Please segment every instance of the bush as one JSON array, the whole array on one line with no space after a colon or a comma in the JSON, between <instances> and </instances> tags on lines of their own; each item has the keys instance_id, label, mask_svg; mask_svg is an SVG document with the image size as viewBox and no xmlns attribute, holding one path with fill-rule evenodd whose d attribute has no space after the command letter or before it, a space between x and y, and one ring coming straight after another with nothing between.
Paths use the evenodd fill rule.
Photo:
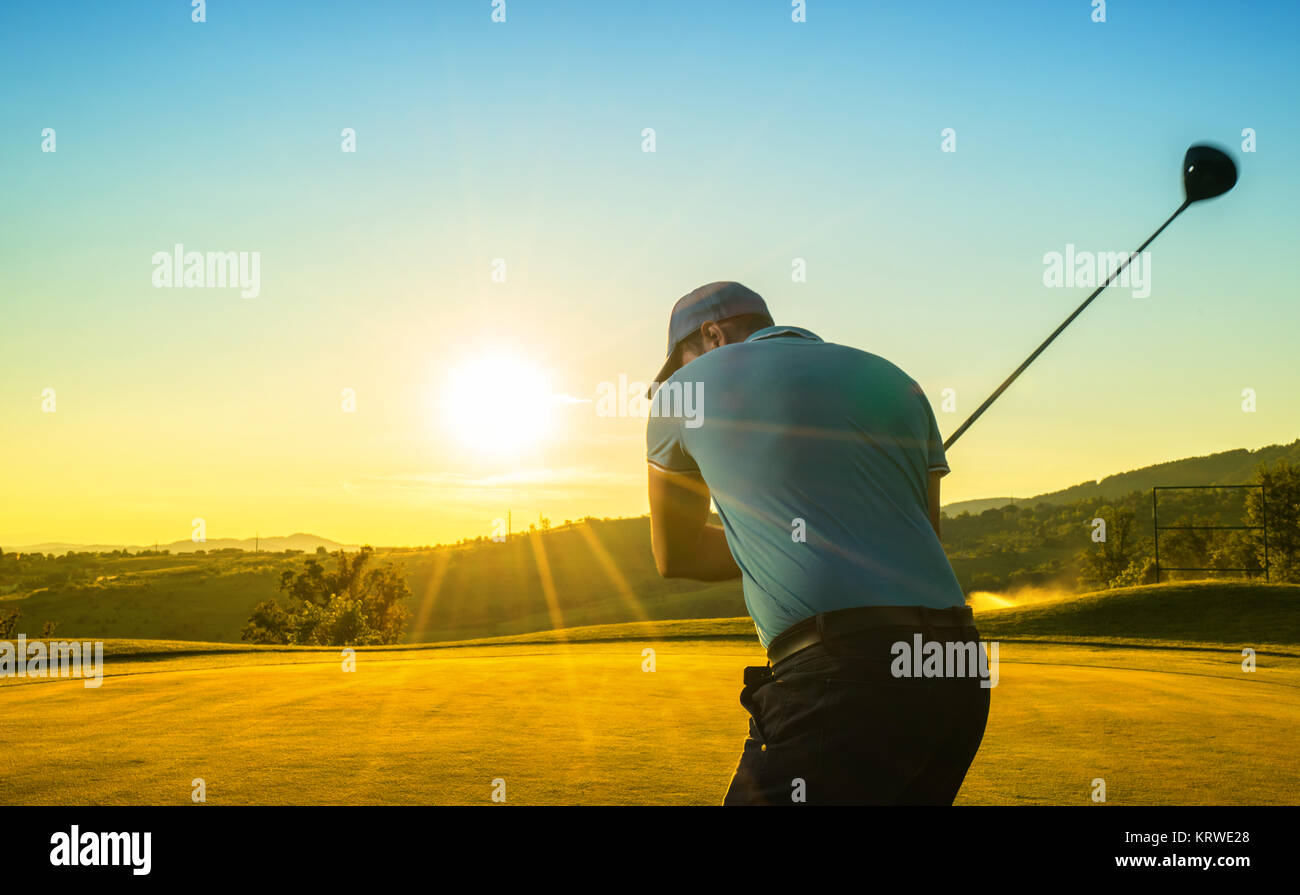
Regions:
<instances>
[{"instance_id":1,"label":"bush","mask_svg":"<svg viewBox=\"0 0 1300 895\"><path fill-rule=\"evenodd\" d=\"M16 609L12 609L0 613L0 640L11 640L16 636L17 624L21 617L21 611Z\"/></svg>"},{"instance_id":2,"label":"bush","mask_svg":"<svg viewBox=\"0 0 1300 895\"><path fill-rule=\"evenodd\" d=\"M403 634L409 613L405 604L411 593L401 573L391 563L377 568L367 568L373 555L372 547L365 546L351 559L342 549L336 553L336 571L328 572L313 558L306 561L302 571L285 570L278 589L289 598L287 608L273 598L257 604L241 632L242 640L258 643L347 646L396 643Z\"/></svg>"},{"instance_id":3,"label":"bush","mask_svg":"<svg viewBox=\"0 0 1300 895\"><path fill-rule=\"evenodd\" d=\"M1153 556L1140 556L1134 558L1124 570L1106 585L1110 588L1126 587L1156 583L1156 566Z\"/></svg>"}]
</instances>

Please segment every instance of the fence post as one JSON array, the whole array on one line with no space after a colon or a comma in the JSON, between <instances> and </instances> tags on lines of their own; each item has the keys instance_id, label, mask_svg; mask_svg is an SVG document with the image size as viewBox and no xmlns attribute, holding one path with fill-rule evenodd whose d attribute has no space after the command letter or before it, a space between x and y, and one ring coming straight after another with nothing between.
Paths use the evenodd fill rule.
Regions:
<instances>
[{"instance_id":1,"label":"fence post","mask_svg":"<svg viewBox=\"0 0 1300 895\"><path fill-rule=\"evenodd\" d=\"M1153 525L1155 562L1156 572L1156 583L1160 583L1161 577L1159 559L1159 534L1157 500L1157 490L1158 486L1153 486L1152 492Z\"/></svg>"},{"instance_id":2,"label":"fence post","mask_svg":"<svg viewBox=\"0 0 1300 895\"><path fill-rule=\"evenodd\" d=\"M1270 580L1269 569L1268 540L1267 509L1266 488L1261 483L1261 500L1264 556L1264 567L1266 582Z\"/></svg>"}]
</instances>

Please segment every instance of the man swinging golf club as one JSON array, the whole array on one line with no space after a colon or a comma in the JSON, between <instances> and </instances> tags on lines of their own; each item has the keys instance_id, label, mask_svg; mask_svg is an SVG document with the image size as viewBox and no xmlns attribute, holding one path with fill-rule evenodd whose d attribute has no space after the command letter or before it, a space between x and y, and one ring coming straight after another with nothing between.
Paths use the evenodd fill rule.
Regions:
<instances>
[{"instance_id":1,"label":"man swinging golf club","mask_svg":"<svg viewBox=\"0 0 1300 895\"><path fill-rule=\"evenodd\" d=\"M661 575L714 580L742 576L746 603L769 657L769 666L746 668L741 701L751 714L750 731L724 804L854 803L869 804L951 804L980 745L988 713L988 664L971 676L971 658L983 658L971 616L939 542L939 480L948 470L945 452L1143 250L1191 205L1223 195L1237 184L1237 166L1227 153L1209 144L1194 144L1181 164L1185 201L1011 373L1009 377L942 443L929 403L915 382L883 358L826 342L803 328L775 325L761 297L737 283L709 283L679 300L670 319L667 361L661 370L647 434L652 548ZM710 496L724 528L708 526Z\"/></svg>"},{"instance_id":2,"label":"man swinging golf club","mask_svg":"<svg viewBox=\"0 0 1300 895\"><path fill-rule=\"evenodd\" d=\"M770 665L745 669L741 703L750 712L749 736L723 804L952 804L980 744L989 709L989 691L973 671L979 636L939 540L939 480L949 469L932 409L918 385L898 368L878 356L829 342L798 326L775 326L762 297L736 282L719 282L700 287L677 302L670 319L667 360L659 374L647 436L652 547L658 571L665 576L712 580L742 577L745 601ZM922 673L918 648L951 656L953 643L966 650L963 673ZM709 526L710 497L716 505L723 528Z\"/></svg>"}]
</instances>

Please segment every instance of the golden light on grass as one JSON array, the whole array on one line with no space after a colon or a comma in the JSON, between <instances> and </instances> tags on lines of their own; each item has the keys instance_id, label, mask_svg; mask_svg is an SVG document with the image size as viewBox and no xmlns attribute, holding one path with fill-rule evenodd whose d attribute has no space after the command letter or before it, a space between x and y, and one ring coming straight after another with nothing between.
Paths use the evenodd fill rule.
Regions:
<instances>
[{"instance_id":1,"label":"golden light on grass","mask_svg":"<svg viewBox=\"0 0 1300 895\"><path fill-rule=\"evenodd\" d=\"M972 591L968 596L968 605L974 610L980 611L994 609L1006 608L1016 605L1013 601L999 594L987 591Z\"/></svg>"},{"instance_id":2,"label":"golden light on grass","mask_svg":"<svg viewBox=\"0 0 1300 895\"><path fill-rule=\"evenodd\" d=\"M7 679L0 683L0 711L25 723L0 725L0 802L7 804L189 804L188 780L204 776L221 804L488 804L492 777L508 779L510 804L718 804L728 785L748 719L736 699L741 668L766 658L753 637L736 638L734 624L694 621L697 638L637 639L601 642L385 650L361 648L355 673L340 673L338 650L264 650L227 643L207 655L179 642L175 658L109 656L104 687L90 700L79 680ZM1107 793L1113 804L1293 804L1300 777L1293 736L1300 719L1300 659L1276 654L1255 674L1242 674L1238 650L1106 648L1091 645L1004 643L988 732L959 797L961 804L1088 804L1087 780L1096 774L1121 783ZM641 672L641 650L649 646L659 654L656 673ZM86 742L94 742L93 763L86 758Z\"/></svg>"},{"instance_id":3,"label":"golden light on grass","mask_svg":"<svg viewBox=\"0 0 1300 895\"><path fill-rule=\"evenodd\" d=\"M967 604L975 611L984 611L1022 606L1041 602L1068 598L1072 594L1059 588L1025 585L1004 593L996 593L988 591L972 591L968 596Z\"/></svg>"}]
</instances>

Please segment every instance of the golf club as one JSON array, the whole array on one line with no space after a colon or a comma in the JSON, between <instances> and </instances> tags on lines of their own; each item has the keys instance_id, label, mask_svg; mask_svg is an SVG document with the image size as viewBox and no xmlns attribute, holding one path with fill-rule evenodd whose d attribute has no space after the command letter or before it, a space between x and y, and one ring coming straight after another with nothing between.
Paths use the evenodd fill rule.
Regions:
<instances>
[{"instance_id":1,"label":"golf club","mask_svg":"<svg viewBox=\"0 0 1300 895\"><path fill-rule=\"evenodd\" d=\"M1216 197L1230 190L1237 181L1236 165L1226 153L1209 145L1197 144L1187 150L1183 164L1183 183L1186 199L1166 221L1107 277L1105 281L1082 302L1028 357L943 443L946 451L1085 308L1153 241L1192 203Z\"/></svg>"}]
</instances>

